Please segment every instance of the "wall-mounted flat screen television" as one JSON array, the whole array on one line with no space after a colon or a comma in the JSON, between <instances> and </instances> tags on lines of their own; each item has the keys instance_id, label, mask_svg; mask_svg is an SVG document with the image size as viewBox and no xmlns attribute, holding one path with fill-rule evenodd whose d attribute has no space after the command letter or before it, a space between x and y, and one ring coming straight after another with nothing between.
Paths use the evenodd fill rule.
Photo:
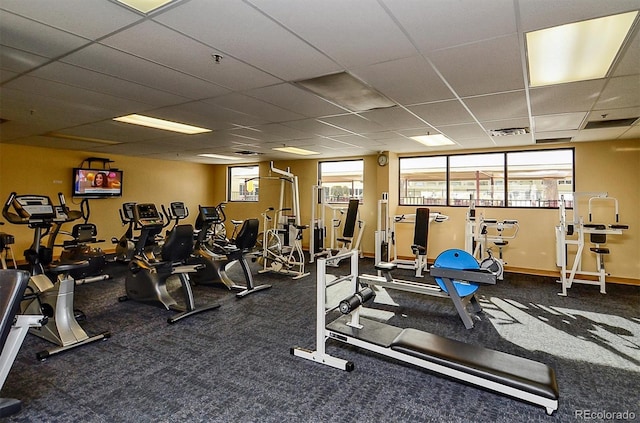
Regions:
<instances>
[{"instance_id":1,"label":"wall-mounted flat screen television","mask_svg":"<svg viewBox=\"0 0 640 423\"><path fill-rule=\"evenodd\" d=\"M118 197L122 196L123 171L114 169L99 169L73 168L73 184L72 191L74 197L95 198L103 198Z\"/></svg>"}]
</instances>

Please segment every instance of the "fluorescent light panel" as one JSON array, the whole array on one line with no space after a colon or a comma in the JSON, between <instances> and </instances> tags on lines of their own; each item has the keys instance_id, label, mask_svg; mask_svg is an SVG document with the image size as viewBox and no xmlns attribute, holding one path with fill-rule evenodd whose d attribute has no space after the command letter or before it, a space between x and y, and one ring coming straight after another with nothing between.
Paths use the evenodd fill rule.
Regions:
<instances>
[{"instance_id":1,"label":"fluorescent light panel","mask_svg":"<svg viewBox=\"0 0 640 423\"><path fill-rule=\"evenodd\" d=\"M228 156L216 154L203 153L205 154L199 154L198 156L202 157L218 159L229 160L241 160L241 158L237 157Z\"/></svg>"},{"instance_id":2,"label":"fluorescent light panel","mask_svg":"<svg viewBox=\"0 0 640 423\"><path fill-rule=\"evenodd\" d=\"M175 1L176 0L114 0L125 5L142 13L147 14L165 5Z\"/></svg>"},{"instance_id":3,"label":"fluorescent light panel","mask_svg":"<svg viewBox=\"0 0 640 423\"><path fill-rule=\"evenodd\" d=\"M442 134L435 134L433 135L428 135L414 136L410 137L410 138L427 146L440 146L456 144L454 142Z\"/></svg>"},{"instance_id":4,"label":"fluorescent light panel","mask_svg":"<svg viewBox=\"0 0 640 423\"><path fill-rule=\"evenodd\" d=\"M273 148L273 150L294 154L306 156L307 155L313 155L318 154L320 153L308 150L295 147L275 147L277 148Z\"/></svg>"},{"instance_id":5,"label":"fluorescent light panel","mask_svg":"<svg viewBox=\"0 0 640 423\"><path fill-rule=\"evenodd\" d=\"M208 129L179 123L137 114L132 114L130 115L114 118L113 120L121 122L139 125L148 127L176 132L186 134L196 134L208 132L212 131Z\"/></svg>"},{"instance_id":6,"label":"fluorescent light panel","mask_svg":"<svg viewBox=\"0 0 640 423\"><path fill-rule=\"evenodd\" d=\"M636 11L569 24L532 32L526 34L530 87L536 87L602 78L606 76L638 14L639 13Z\"/></svg>"}]
</instances>

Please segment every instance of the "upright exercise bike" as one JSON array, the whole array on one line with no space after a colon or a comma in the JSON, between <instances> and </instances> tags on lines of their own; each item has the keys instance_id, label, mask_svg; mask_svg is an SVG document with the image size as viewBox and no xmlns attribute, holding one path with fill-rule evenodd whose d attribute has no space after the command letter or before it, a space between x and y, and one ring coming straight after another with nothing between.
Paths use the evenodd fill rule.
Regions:
<instances>
[{"instance_id":1,"label":"upright exercise bike","mask_svg":"<svg viewBox=\"0 0 640 423\"><path fill-rule=\"evenodd\" d=\"M26 293L33 293L32 298L21 302L21 314L44 315L48 319L46 324L36 329L29 329L32 333L59 346L36 353L38 360L44 360L52 355L99 340L104 340L110 337L110 332L104 332L90 337L78 323L73 310L75 283L74 279L70 276L70 272L88 266L88 261L59 264L52 264L52 250L41 245L43 230L48 231L55 222L63 222L68 219L63 208L54 207L49 197L40 195L18 195L13 191L3 206L2 214L9 223L27 225L34 230L33 244L25 252L25 257L30 266L30 277ZM52 282L45 274L45 265L47 271L57 275L56 281Z\"/></svg>"}]
</instances>

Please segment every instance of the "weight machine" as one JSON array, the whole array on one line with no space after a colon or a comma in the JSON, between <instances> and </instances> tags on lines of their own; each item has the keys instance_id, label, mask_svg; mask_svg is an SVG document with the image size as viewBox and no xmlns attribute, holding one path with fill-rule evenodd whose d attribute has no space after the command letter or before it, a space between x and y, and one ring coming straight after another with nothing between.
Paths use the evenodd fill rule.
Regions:
<instances>
[{"instance_id":1,"label":"weight machine","mask_svg":"<svg viewBox=\"0 0 640 423\"><path fill-rule=\"evenodd\" d=\"M544 407L550 416L558 407L559 392L553 368L535 361L482 347L469 344L410 328L400 328L361 317L361 307L375 295L370 288L358 289L358 251L351 251L343 254L341 258L351 261L349 274L332 278L327 277L327 259L318 258L316 285L316 329L315 350L298 347L291 348L292 355L347 371L354 371L354 363L331 355L326 352L326 341L331 340L341 342L419 367L430 372ZM340 301L327 298L327 289L337 284L349 284L350 296ZM441 275L451 280L463 280L468 271L461 269L441 268ZM326 321L337 309L342 313L336 320Z\"/></svg>"},{"instance_id":2,"label":"weight machine","mask_svg":"<svg viewBox=\"0 0 640 423\"><path fill-rule=\"evenodd\" d=\"M342 205L330 204L326 201L327 190L318 184L312 187L311 222L310 227L314 229L309 243L310 263L314 262L315 258L320 257L330 258L350 250L358 250L361 257L360 245L366 223L359 217L359 199L351 199L346 207ZM327 210L331 211L330 230L327 229ZM329 265L336 267L340 260L330 260ZM342 235L338 234L342 227Z\"/></svg>"},{"instance_id":3,"label":"weight machine","mask_svg":"<svg viewBox=\"0 0 640 423\"><path fill-rule=\"evenodd\" d=\"M619 223L618 202L616 198L611 197L605 192L596 193L588 192L574 192L572 196L573 200L573 212L571 218L568 217L565 197L561 196L559 211L560 217L560 223L555 227L556 243L556 265L561 268L559 281L562 285L562 292L558 295L567 296L567 290L572 287L572 283L578 283L599 286L601 294L606 294L606 277L610 275L605 269L604 256L610 254L610 249L603 246L607 241L607 235L622 235L624 230L628 229L628 225ZM592 223L596 203L608 203L613 204L615 223L611 224ZM596 266L596 271L587 271L582 269L583 252L585 245L585 234L589 234L589 240L593 246L588 249L595 254ZM580 214L578 208L581 199L588 197L588 222L584 223L584 218ZM569 264L569 246L577 246L572 264ZM576 275L596 276L598 280L584 279L575 279Z\"/></svg>"},{"instance_id":4,"label":"weight machine","mask_svg":"<svg viewBox=\"0 0 640 423\"><path fill-rule=\"evenodd\" d=\"M473 255L479 262L481 268L489 270L497 276L498 280L503 280L504 276L504 266L506 263L503 257L503 248L509 244L509 240L515 239L519 230L519 226L518 221L513 219L500 221L496 219L486 219L483 214L476 216L475 202L472 200L466 215L465 232L465 246L464 250ZM499 252L498 257L494 257L491 245L498 247Z\"/></svg>"},{"instance_id":5,"label":"weight machine","mask_svg":"<svg viewBox=\"0 0 640 423\"><path fill-rule=\"evenodd\" d=\"M427 270L427 253L429 225L433 222L440 223L446 221L449 217L438 212L432 212L427 208L417 208L415 214L406 214L391 216L389 212L388 193L383 193L382 199L378 201L378 216L377 229L375 233L375 263L390 262L395 264L397 268L415 270L415 277L423 277L423 272ZM410 248L415 256L414 260L401 259L398 255L398 234L397 227L406 224L414 224L414 237ZM391 252L388 244L391 243Z\"/></svg>"},{"instance_id":6,"label":"weight machine","mask_svg":"<svg viewBox=\"0 0 640 423\"><path fill-rule=\"evenodd\" d=\"M288 170L276 169L270 161L270 171L279 175L280 187L279 207L275 210L272 206L262 213L263 219L263 231L259 239L258 245L262 252L260 259L263 267L258 273L271 272L290 275L296 280L310 274L305 271L305 264L304 253L302 249L302 231L308 228L308 225L301 225L299 197L298 177ZM284 207L287 187L291 189L291 207ZM275 211L274 217L268 214Z\"/></svg>"}]
</instances>

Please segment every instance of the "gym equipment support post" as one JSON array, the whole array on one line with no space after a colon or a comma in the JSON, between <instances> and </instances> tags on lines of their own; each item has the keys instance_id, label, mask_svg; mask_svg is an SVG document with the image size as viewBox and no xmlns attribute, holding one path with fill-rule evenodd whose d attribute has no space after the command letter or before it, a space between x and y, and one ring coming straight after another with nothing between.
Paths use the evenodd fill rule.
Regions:
<instances>
[{"instance_id":1,"label":"gym equipment support post","mask_svg":"<svg viewBox=\"0 0 640 423\"><path fill-rule=\"evenodd\" d=\"M316 347L315 351L294 346L290 351L292 355L348 371L355 370L352 362L329 355L325 348L326 340L331 339L371 351L472 385L544 407L550 416L558 407L559 393L554 370L547 365L531 360L478 346L468 344L410 328L403 329L360 317L361 303L372 295L357 290L358 259L356 251L345 253L345 258L350 258L351 265L350 274L327 282L326 259L319 259L317 264ZM342 281L348 281L354 295L340 302L346 307L326 305L326 287ZM327 324L327 314L338 308L349 312Z\"/></svg>"}]
</instances>

